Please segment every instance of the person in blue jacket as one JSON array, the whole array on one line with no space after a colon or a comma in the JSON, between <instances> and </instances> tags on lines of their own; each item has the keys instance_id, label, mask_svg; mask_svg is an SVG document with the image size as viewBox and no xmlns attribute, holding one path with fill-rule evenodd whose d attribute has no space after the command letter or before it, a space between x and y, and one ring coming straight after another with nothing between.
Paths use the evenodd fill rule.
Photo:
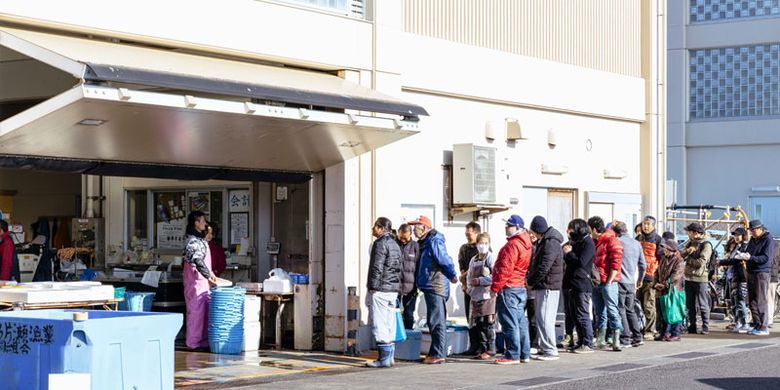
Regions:
<instances>
[{"instance_id":1,"label":"person in blue jacket","mask_svg":"<svg viewBox=\"0 0 780 390\"><path fill-rule=\"evenodd\" d=\"M431 337L431 345L428 354L422 363L429 364L444 364L447 353L446 348L446 302L449 296L450 282L458 283L458 275L452 259L446 252L445 241L443 234L433 229L431 221L428 217L421 216L408 224L414 225L414 233L418 240L420 255L419 269L417 276L417 287L423 292L427 310L426 318Z\"/></svg>"}]
</instances>

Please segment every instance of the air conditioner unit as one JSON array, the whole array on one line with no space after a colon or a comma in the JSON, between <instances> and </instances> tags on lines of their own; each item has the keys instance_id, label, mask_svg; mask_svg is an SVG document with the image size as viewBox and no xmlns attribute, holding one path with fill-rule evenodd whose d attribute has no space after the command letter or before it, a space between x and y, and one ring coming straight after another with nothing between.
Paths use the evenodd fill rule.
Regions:
<instances>
[{"instance_id":1,"label":"air conditioner unit","mask_svg":"<svg viewBox=\"0 0 780 390\"><path fill-rule=\"evenodd\" d=\"M500 160L497 155L497 149L493 147L478 146L471 144L455 144L453 148L453 205L492 205L503 206L506 202L501 190L503 184L506 180L505 174L501 167Z\"/></svg>"}]
</instances>

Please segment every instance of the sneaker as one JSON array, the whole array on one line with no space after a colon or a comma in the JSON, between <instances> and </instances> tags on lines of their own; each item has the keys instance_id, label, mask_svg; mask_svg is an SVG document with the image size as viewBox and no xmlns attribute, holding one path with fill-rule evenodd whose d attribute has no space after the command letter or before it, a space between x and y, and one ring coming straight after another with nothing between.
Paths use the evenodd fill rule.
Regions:
<instances>
[{"instance_id":1,"label":"sneaker","mask_svg":"<svg viewBox=\"0 0 780 390\"><path fill-rule=\"evenodd\" d=\"M708 335L710 332L707 330L703 330L699 333L702 335Z\"/></svg>"},{"instance_id":2,"label":"sneaker","mask_svg":"<svg viewBox=\"0 0 780 390\"><path fill-rule=\"evenodd\" d=\"M644 345L644 341L642 340L636 340L631 343L632 347L638 347Z\"/></svg>"},{"instance_id":3,"label":"sneaker","mask_svg":"<svg viewBox=\"0 0 780 390\"><path fill-rule=\"evenodd\" d=\"M763 330L755 329L749 333L750 335L761 336L767 336L769 335L769 331L767 330Z\"/></svg>"},{"instance_id":4,"label":"sneaker","mask_svg":"<svg viewBox=\"0 0 780 390\"><path fill-rule=\"evenodd\" d=\"M668 336L666 340L666 341L671 342L677 342L681 341L681 337L679 336Z\"/></svg>"},{"instance_id":5,"label":"sneaker","mask_svg":"<svg viewBox=\"0 0 780 390\"><path fill-rule=\"evenodd\" d=\"M583 345L573 350L575 351L572 351L577 354L581 354L594 353L594 349L591 348L586 345Z\"/></svg>"},{"instance_id":6,"label":"sneaker","mask_svg":"<svg viewBox=\"0 0 780 390\"><path fill-rule=\"evenodd\" d=\"M533 355L542 354L542 353L539 349L532 347L530 349L530 354Z\"/></svg>"},{"instance_id":7,"label":"sneaker","mask_svg":"<svg viewBox=\"0 0 780 390\"><path fill-rule=\"evenodd\" d=\"M533 359L543 361L552 361L560 359L558 355L553 355L543 354L541 355L537 355L533 356Z\"/></svg>"},{"instance_id":8,"label":"sneaker","mask_svg":"<svg viewBox=\"0 0 780 390\"><path fill-rule=\"evenodd\" d=\"M520 358L520 363L530 363L530 358L522 358L521 360Z\"/></svg>"},{"instance_id":9,"label":"sneaker","mask_svg":"<svg viewBox=\"0 0 780 390\"><path fill-rule=\"evenodd\" d=\"M569 334L565 335L560 344L563 346L567 346L571 344L573 340L571 339L573 339L572 335L567 335Z\"/></svg>"},{"instance_id":10,"label":"sneaker","mask_svg":"<svg viewBox=\"0 0 780 390\"><path fill-rule=\"evenodd\" d=\"M633 344L629 343L623 344L621 342L621 349L633 348Z\"/></svg>"},{"instance_id":11,"label":"sneaker","mask_svg":"<svg viewBox=\"0 0 780 390\"><path fill-rule=\"evenodd\" d=\"M745 334L749 333L752 329L747 325L742 325L742 326L735 328L737 329L737 333L741 334Z\"/></svg>"},{"instance_id":12,"label":"sneaker","mask_svg":"<svg viewBox=\"0 0 780 390\"><path fill-rule=\"evenodd\" d=\"M515 365L520 363L520 360L511 359L511 358L502 357L495 360L495 364L502 365Z\"/></svg>"}]
</instances>

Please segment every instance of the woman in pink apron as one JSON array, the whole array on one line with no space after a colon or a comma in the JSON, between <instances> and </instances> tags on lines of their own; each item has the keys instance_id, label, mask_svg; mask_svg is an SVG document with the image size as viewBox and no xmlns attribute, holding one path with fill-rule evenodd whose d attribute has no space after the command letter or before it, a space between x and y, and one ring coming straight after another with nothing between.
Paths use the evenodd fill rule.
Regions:
<instances>
[{"instance_id":1,"label":"woman in pink apron","mask_svg":"<svg viewBox=\"0 0 780 390\"><path fill-rule=\"evenodd\" d=\"M187 312L186 317L186 346L191 349L208 349L208 338L207 334L210 297L210 286L216 284L216 276L211 273L211 258L208 244L205 238L207 230L207 224L204 213L198 211L193 211L188 216L188 221L186 229L186 244L183 254L183 278L184 294Z\"/></svg>"}]
</instances>

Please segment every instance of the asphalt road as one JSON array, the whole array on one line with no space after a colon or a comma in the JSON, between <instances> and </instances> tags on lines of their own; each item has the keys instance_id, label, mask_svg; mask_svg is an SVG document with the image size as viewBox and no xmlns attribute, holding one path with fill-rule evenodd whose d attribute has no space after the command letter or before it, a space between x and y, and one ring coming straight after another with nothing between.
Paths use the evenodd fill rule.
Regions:
<instances>
[{"instance_id":1,"label":"asphalt road","mask_svg":"<svg viewBox=\"0 0 780 390\"><path fill-rule=\"evenodd\" d=\"M639 368L634 370L550 385L533 387L537 389L551 390L612 389L664 389L711 389L734 390L759 390L780 389L780 345L719 356L712 356L646 368Z\"/></svg>"}]
</instances>

